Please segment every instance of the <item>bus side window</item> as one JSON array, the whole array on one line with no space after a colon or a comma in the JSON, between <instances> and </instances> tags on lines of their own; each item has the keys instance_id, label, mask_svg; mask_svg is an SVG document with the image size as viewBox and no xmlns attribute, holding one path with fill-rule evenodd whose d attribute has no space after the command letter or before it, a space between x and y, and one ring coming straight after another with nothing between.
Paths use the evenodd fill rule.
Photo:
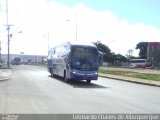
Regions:
<instances>
[{"instance_id":1,"label":"bus side window","mask_svg":"<svg viewBox=\"0 0 160 120\"><path fill-rule=\"evenodd\" d=\"M51 50L49 50L48 53L48 59L52 58L51 57Z\"/></svg>"},{"instance_id":2,"label":"bus side window","mask_svg":"<svg viewBox=\"0 0 160 120\"><path fill-rule=\"evenodd\" d=\"M55 49L51 49L50 52L50 58L52 58L53 57L55 53Z\"/></svg>"},{"instance_id":3,"label":"bus side window","mask_svg":"<svg viewBox=\"0 0 160 120\"><path fill-rule=\"evenodd\" d=\"M71 62L71 54L70 51L68 55L67 53L67 63L70 64Z\"/></svg>"}]
</instances>

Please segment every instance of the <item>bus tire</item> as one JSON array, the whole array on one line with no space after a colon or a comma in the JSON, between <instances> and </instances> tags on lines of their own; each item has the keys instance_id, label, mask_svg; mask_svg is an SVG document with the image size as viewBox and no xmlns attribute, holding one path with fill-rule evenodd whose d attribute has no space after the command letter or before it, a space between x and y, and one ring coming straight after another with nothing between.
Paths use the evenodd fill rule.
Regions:
<instances>
[{"instance_id":1,"label":"bus tire","mask_svg":"<svg viewBox=\"0 0 160 120\"><path fill-rule=\"evenodd\" d=\"M65 82L69 82L69 78L68 80L66 76L66 71L64 69L64 80Z\"/></svg>"},{"instance_id":2,"label":"bus tire","mask_svg":"<svg viewBox=\"0 0 160 120\"><path fill-rule=\"evenodd\" d=\"M50 66L50 76L52 77L53 76L52 72L52 68Z\"/></svg>"},{"instance_id":3,"label":"bus tire","mask_svg":"<svg viewBox=\"0 0 160 120\"><path fill-rule=\"evenodd\" d=\"M50 73L51 77L54 77L53 71L53 67L50 68Z\"/></svg>"},{"instance_id":4,"label":"bus tire","mask_svg":"<svg viewBox=\"0 0 160 120\"><path fill-rule=\"evenodd\" d=\"M86 80L86 81L89 85L91 82L91 80Z\"/></svg>"},{"instance_id":5,"label":"bus tire","mask_svg":"<svg viewBox=\"0 0 160 120\"><path fill-rule=\"evenodd\" d=\"M53 76L53 71L51 67L50 66L50 72L52 78Z\"/></svg>"}]
</instances>

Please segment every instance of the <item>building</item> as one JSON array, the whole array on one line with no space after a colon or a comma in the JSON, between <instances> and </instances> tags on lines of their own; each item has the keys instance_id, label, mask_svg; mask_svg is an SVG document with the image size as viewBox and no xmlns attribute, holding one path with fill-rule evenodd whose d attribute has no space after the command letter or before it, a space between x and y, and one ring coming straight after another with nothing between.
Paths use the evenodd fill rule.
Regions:
<instances>
[{"instance_id":1,"label":"building","mask_svg":"<svg viewBox=\"0 0 160 120\"><path fill-rule=\"evenodd\" d=\"M41 55L29 55L15 54L10 54L10 63L15 57L19 57L21 60L21 62L26 63L26 62L37 63L42 62L45 58L46 60L47 56ZM4 62L7 62L7 59L8 55L7 54L3 54L2 53L1 58Z\"/></svg>"},{"instance_id":2,"label":"building","mask_svg":"<svg viewBox=\"0 0 160 120\"><path fill-rule=\"evenodd\" d=\"M160 49L160 42L148 42L148 46L147 50L148 52L152 52L158 49Z\"/></svg>"},{"instance_id":3,"label":"building","mask_svg":"<svg viewBox=\"0 0 160 120\"><path fill-rule=\"evenodd\" d=\"M148 42L147 53L147 59L153 59L150 57L152 53L156 50L160 50L160 42Z\"/></svg>"}]
</instances>

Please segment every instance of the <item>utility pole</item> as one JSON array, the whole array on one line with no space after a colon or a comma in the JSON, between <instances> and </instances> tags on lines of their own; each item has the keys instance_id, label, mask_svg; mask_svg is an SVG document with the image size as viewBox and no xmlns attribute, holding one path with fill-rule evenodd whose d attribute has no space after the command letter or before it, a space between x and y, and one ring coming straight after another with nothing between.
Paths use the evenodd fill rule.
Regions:
<instances>
[{"instance_id":1,"label":"utility pole","mask_svg":"<svg viewBox=\"0 0 160 120\"><path fill-rule=\"evenodd\" d=\"M49 49L49 38L50 40L49 31L47 36L48 44L48 51Z\"/></svg>"},{"instance_id":2,"label":"utility pole","mask_svg":"<svg viewBox=\"0 0 160 120\"><path fill-rule=\"evenodd\" d=\"M10 31L10 26L13 26L11 25L6 25L7 27L7 37L8 41L7 39L8 43L8 50L7 61L8 69L10 66L10 36L11 38Z\"/></svg>"},{"instance_id":3,"label":"utility pole","mask_svg":"<svg viewBox=\"0 0 160 120\"><path fill-rule=\"evenodd\" d=\"M78 28L77 21L77 11L76 9L75 17L76 21L75 19L76 25L76 42L77 40L77 26Z\"/></svg>"},{"instance_id":4,"label":"utility pole","mask_svg":"<svg viewBox=\"0 0 160 120\"><path fill-rule=\"evenodd\" d=\"M12 37L12 34L10 34L10 26L14 26L13 25L9 25L8 22L8 0L6 0L6 21L7 25L6 23L7 29L7 36L8 46L8 50L7 61L8 69L10 66L10 37Z\"/></svg>"},{"instance_id":5,"label":"utility pole","mask_svg":"<svg viewBox=\"0 0 160 120\"><path fill-rule=\"evenodd\" d=\"M128 50L129 56L129 60L131 60L133 52L133 50L131 49Z\"/></svg>"},{"instance_id":6,"label":"utility pole","mask_svg":"<svg viewBox=\"0 0 160 120\"><path fill-rule=\"evenodd\" d=\"M10 67L9 60L10 62L9 57L9 34L10 26L8 26L8 0L6 0L6 18L7 26L6 24L7 28L7 32L8 30L7 35L7 37L8 41L7 39L8 43L8 50L7 61L8 69Z\"/></svg>"}]
</instances>

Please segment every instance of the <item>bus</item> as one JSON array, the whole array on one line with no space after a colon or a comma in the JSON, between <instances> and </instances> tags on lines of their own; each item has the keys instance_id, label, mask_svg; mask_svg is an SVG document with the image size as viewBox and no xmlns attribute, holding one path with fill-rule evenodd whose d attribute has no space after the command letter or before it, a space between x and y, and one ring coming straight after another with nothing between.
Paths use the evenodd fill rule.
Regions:
<instances>
[{"instance_id":1,"label":"bus","mask_svg":"<svg viewBox=\"0 0 160 120\"><path fill-rule=\"evenodd\" d=\"M12 62L11 60L12 65L20 65L21 64L21 60L20 57L16 57L14 58L13 58Z\"/></svg>"},{"instance_id":2,"label":"bus","mask_svg":"<svg viewBox=\"0 0 160 120\"><path fill-rule=\"evenodd\" d=\"M152 66L152 62L146 59L131 59L129 62L129 67L137 67L141 68L150 67Z\"/></svg>"},{"instance_id":3,"label":"bus","mask_svg":"<svg viewBox=\"0 0 160 120\"><path fill-rule=\"evenodd\" d=\"M48 71L51 75L53 78L55 75L63 77L66 82L70 80L86 80L87 83L90 83L92 79L93 80L97 80L98 78L99 60L100 56L100 52L98 52L97 47L93 44L92 43L88 44L80 43L76 42L74 43L69 42L65 43L56 47L49 49L48 53L47 64Z\"/></svg>"}]
</instances>

